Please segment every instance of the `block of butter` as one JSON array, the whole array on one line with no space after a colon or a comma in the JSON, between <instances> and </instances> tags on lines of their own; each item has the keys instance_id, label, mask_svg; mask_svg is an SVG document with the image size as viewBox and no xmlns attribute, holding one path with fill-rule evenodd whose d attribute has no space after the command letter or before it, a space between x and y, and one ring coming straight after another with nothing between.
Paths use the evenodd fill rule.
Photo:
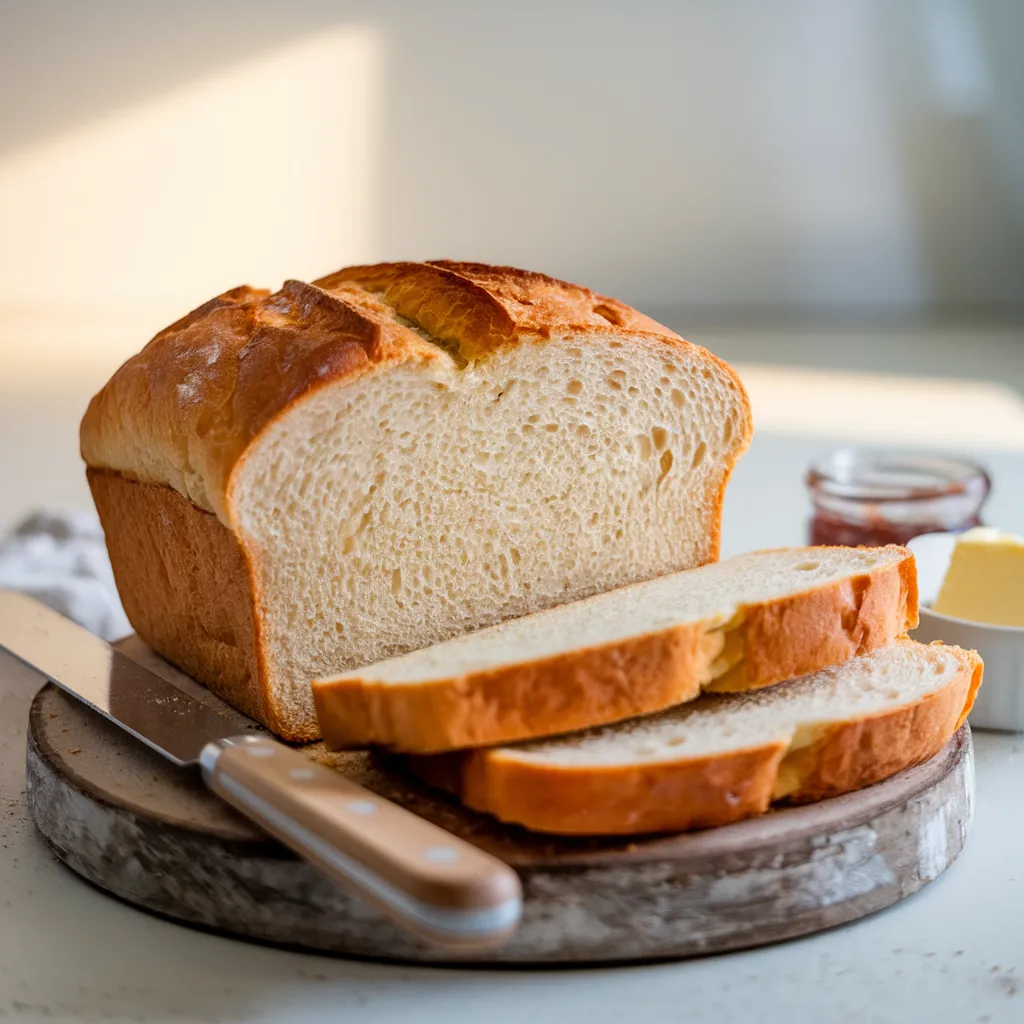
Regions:
<instances>
[{"instance_id":1,"label":"block of butter","mask_svg":"<svg viewBox=\"0 0 1024 1024\"><path fill-rule=\"evenodd\" d=\"M941 614L987 624L1024 627L1024 537L1000 532L996 529L981 527L967 531L958 538L939 595L932 608Z\"/></svg>"}]
</instances>

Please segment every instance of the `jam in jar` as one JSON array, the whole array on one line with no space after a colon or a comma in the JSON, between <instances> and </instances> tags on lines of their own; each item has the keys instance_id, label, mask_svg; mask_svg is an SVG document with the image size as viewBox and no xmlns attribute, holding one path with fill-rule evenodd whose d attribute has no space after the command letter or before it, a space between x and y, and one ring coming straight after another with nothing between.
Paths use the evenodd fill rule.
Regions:
<instances>
[{"instance_id":1,"label":"jam in jar","mask_svg":"<svg viewBox=\"0 0 1024 1024\"><path fill-rule=\"evenodd\" d=\"M912 537L931 532L964 530L980 524L980 511L991 487L989 476L982 467L968 460L940 454L902 452L844 447L813 463L806 478L813 508L808 537L811 544L855 546L862 545L906 544Z\"/></svg>"}]
</instances>

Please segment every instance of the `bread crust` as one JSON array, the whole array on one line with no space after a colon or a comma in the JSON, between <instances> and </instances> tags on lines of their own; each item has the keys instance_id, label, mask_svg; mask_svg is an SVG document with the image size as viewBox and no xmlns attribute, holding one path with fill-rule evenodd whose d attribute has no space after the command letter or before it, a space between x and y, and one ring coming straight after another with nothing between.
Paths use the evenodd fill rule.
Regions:
<instances>
[{"instance_id":1,"label":"bread crust","mask_svg":"<svg viewBox=\"0 0 1024 1024\"><path fill-rule=\"evenodd\" d=\"M919 625L919 603L916 564L910 551L889 546L886 550L901 550L905 556L897 563L866 574L851 576L829 586L807 590L772 601L742 609L743 658L739 665L704 687L710 692L737 692L761 688L845 661L889 643ZM808 560L813 561L815 548L807 548Z\"/></svg>"},{"instance_id":2,"label":"bread crust","mask_svg":"<svg viewBox=\"0 0 1024 1024\"><path fill-rule=\"evenodd\" d=\"M962 656L960 674L948 686L912 705L829 728L815 742L790 752L785 759L773 792L773 798L791 803L808 803L867 786L891 776L909 766L923 762L941 750L966 719L982 681L983 663L978 652L957 650Z\"/></svg>"},{"instance_id":3,"label":"bread crust","mask_svg":"<svg viewBox=\"0 0 1024 1024\"><path fill-rule=\"evenodd\" d=\"M723 650L725 635L710 623L694 622L651 634L491 670L435 680L427 683L379 684L350 673L340 679L313 681L313 692L320 728L327 744L337 749L378 744L400 751L426 753L493 744L567 732L655 712L694 699L713 680L716 659ZM837 664L890 642L917 624L918 609L915 563L910 551L894 548L901 556L897 562L777 600L741 608L729 642L743 654L742 661L719 680L724 690L746 690L767 686Z\"/></svg>"},{"instance_id":4,"label":"bread crust","mask_svg":"<svg viewBox=\"0 0 1024 1024\"><path fill-rule=\"evenodd\" d=\"M715 827L765 812L770 805L777 769L787 749L784 741L737 752L729 757L580 770L547 766L515 758L504 750L477 750L430 756L413 755L404 759L415 774L429 784L456 794L465 805L535 831L569 835L636 834L679 831Z\"/></svg>"},{"instance_id":5,"label":"bread crust","mask_svg":"<svg viewBox=\"0 0 1024 1024\"><path fill-rule=\"evenodd\" d=\"M198 508L172 488L130 480L120 473L91 469L86 474L105 534L116 583L125 611L137 634L171 663L203 683L218 696L287 739L301 742L318 738L316 727L298 728L283 713L268 686L256 604L256 584L246 552L233 534L211 513Z\"/></svg>"},{"instance_id":6,"label":"bread crust","mask_svg":"<svg viewBox=\"0 0 1024 1024\"><path fill-rule=\"evenodd\" d=\"M869 786L937 754L966 719L982 677L983 665L976 652L958 650L961 669L946 687L913 704L821 729L814 741L791 749L785 740L720 755L660 762L605 766L546 765L517 756L515 748L464 751L430 757L412 756L405 759L412 771L427 782L456 794L467 806L536 831L570 835L614 835L683 831L724 825L765 812L773 802L807 803Z\"/></svg>"},{"instance_id":7,"label":"bread crust","mask_svg":"<svg viewBox=\"0 0 1024 1024\"><path fill-rule=\"evenodd\" d=\"M692 700L700 693L700 678L712 659L705 632L694 625L605 646L577 651L540 661L422 684L376 686L357 679L313 682L318 720L326 743L335 749L379 743L400 750L425 752L491 744L511 737L522 738L549 735L634 716L644 711Z\"/></svg>"}]
</instances>

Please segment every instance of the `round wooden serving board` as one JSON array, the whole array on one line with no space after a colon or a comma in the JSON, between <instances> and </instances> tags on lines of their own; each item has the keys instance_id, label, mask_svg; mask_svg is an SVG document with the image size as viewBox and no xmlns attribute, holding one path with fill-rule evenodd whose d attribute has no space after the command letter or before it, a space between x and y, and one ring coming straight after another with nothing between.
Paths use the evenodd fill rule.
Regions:
<instances>
[{"instance_id":1,"label":"round wooden serving board","mask_svg":"<svg viewBox=\"0 0 1024 1024\"><path fill-rule=\"evenodd\" d=\"M387 770L365 754L333 755L336 765L353 779L501 857L521 874L525 895L524 919L506 946L461 961L494 964L577 964L687 957L774 942L848 922L901 900L943 872L959 854L969 827L973 800L973 751L967 726L932 761L859 793L702 833L623 840L555 840L500 825ZM186 923L246 938L343 956L440 963L451 958L408 937L357 899L349 897L209 794L197 774L175 768L54 686L46 686L33 703L28 740L28 800L35 822L58 857L87 880L137 906Z\"/></svg>"}]
</instances>

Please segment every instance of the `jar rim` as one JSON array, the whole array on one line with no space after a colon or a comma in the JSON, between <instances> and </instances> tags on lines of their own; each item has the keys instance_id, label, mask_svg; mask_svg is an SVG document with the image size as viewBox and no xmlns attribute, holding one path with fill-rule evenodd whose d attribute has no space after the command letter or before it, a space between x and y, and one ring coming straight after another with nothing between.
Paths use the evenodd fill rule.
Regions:
<instances>
[{"instance_id":1,"label":"jar rim","mask_svg":"<svg viewBox=\"0 0 1024 1024\"><path fill-rule=\"evenodd\" d=\"M962 456L938 452L849 447L844 447L832 451L812 463L806 477L808 487L820 493L839 498L877 503L935 499L957 495L970 495L982 502L989 492L992 483L983 465Z\"/></svg>"}]
</instances>

